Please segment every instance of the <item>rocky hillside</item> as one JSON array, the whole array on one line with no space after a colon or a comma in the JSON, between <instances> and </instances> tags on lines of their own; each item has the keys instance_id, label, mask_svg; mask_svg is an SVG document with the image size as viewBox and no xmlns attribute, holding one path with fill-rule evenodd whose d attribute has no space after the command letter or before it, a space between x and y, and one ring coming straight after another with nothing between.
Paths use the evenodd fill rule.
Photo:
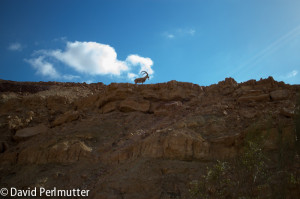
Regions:
<instances>
[{"instance_id":1,"label":"rocky hillside","mask_svg":"<svg viewBox=\"0 0 300 199\"><path fill-rule=\"evenodd\" d=\"M172 81L165 83L138 85L123 83L105 85L101 83L91 84L48 82L16 82L0 80L0 187L16 187L23 189L34 187L69 189L77 188L90 190L89 198L124 198L128 199L171 198L184 198L199 197L205 193L208 198L256 198L275 198L283 178L289 183L280 193L285 198L294 198L300 194L299 157L299 142L296 135L299 134L299 125L296 112L300 109L296 99L299 99L300 85L288 85L282 82L277 82L270 77L259 81L251 80L238 84L233 78L227 78L217 84L205 87L190 83ZM199 183L207 180L209 168L214 168L215 162L231 163L244 156L247 164L260 153L260 148L267 159L264 168L272 173L266 178L258 177L257 171L248 191L234 191L215 197L219 190L218 185L213 184L209 187L194 186L195 182ZM259 150L253 152L250 144L250 153L255 155L247 156L247 143L256 143ZM249 134L260 138L260 142L249 141ZM236 170L228 173L228 179L232 179Z\"/></svg>"}]
</instances>

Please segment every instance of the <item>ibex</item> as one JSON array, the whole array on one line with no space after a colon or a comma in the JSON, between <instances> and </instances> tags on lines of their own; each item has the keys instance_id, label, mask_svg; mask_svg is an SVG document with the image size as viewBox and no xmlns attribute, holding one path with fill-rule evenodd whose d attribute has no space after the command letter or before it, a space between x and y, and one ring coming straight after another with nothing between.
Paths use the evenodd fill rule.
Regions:
<instances>
[{"instance_id":1,"label":"ibex","mask_svg":"<svg viewBox=\"0 0 300 199\"><path fill-rule=\"evenodd\" d=\"M141 78L138 78L134 80L135 84L140 83L144 84L143 83L146 81L147 77L149 80L149 76L147 72L145 71L141 71L142 74L146 74L147 75Z\"/></svg>"}]
</instances>

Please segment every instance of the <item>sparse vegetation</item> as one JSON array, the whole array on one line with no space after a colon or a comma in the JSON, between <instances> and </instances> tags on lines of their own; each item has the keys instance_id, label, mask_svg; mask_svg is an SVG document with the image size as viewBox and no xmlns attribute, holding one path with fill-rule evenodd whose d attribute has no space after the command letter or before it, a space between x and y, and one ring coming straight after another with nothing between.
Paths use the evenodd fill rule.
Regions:
<instances>
[{"instance_id":1,"label":"sparse vegetation","mask_svg":"<svg viewBox=\"0 0 300 199\"><path fill-rule=\"evenodd\" d=\"M299 140L296 140L296 146L285 140L286 139L283 135L283 125L278 124L277 130L278 134L277 144L278 148L276 153L278 157L275 161L278 163L274 168L274 161L270 159L268 154L264 150L264 143L268 137L267 133L263 134L261 129L256 125L252 126L246 136L244 142L244 146L240 155L234 159L223 161L218 161L210 167L208 167L206 172L198 181L193 181L190 185L190 194L192 199L213 198L239 198L237 199L276 198L281 199L296 195L300 185L299 171L293 169L293 165L297 160L299 145ZM296 123L296 129L298 135L299 133L299 128L300 118L297 114ZM267 128L271 128L270 124Z\"/></svg>"},{"instance_id":2,"label":"sparse vegetation","mask_svg":"<svg viewBox=\"0 0 300 199\"><path fill-rule=\"evenodd\" d=\"M214 196L218 198L227 198L230 194L229 190L233 184L233 183L230 178L231 165L227 162L218 160L215 165L209 168L208 166L207 171L207 173L203 176L203 180L198 181L194 181L191 183L191 187L190 192L192 196L192 198L204 198L202 199L210 198L210 196Z\"/></svg>"}]
</instances>

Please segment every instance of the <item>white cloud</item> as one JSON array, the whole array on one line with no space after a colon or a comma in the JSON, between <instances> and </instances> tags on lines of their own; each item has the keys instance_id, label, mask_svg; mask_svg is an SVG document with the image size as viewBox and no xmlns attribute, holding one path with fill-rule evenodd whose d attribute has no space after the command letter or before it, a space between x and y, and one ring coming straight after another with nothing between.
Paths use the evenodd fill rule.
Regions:
<instances>
[{"instance_id":1,"label":"white cloud","mask_svg":"<svg viewBox=\"0 0 300 199\"><path fill-rule=\"evenodd\" d=\"M67 37L61 37L53 39L54 42L67 42Z\"/></svg>"},{"instance_id":2,"label":"white cloud","mask_svg":"<svg viewBox=\"0 0 300 199\"><path fill-rule=\"evenodd\" d=\"M47 60L57 60L81 74L90 75L114 75L120 78L126 78L132 80L139 75L133 73L132 70L137 71L136 66L140 66L139 71L147 71L150 75L154 73L153 68L152 70L153 61L149 58L142 57L138 55L129 55L125 61L117 60L117 54L114 48L108 45L103 44L95 42L82 42L76 41L74 42L67 42L64 50L59 49L55 50L39 50L34 52L32 56L39 56L37 57L26 61L29 63L36 69L45 68L45 65L49 67L50 64L55 71L56 71L53 65L48 62L46 62L44 58L47 58ZM79 76L61 75L57 72L57 77L70 80L76 78L80 78ZM46 73L38 72L40 74L50 76ZM35 66L39 65L39 67Z\"/></svg>"},{"instance_id":3,"label":"white cloud","mask_svg":"<svg viewBox=\"0 0 300 199\"><path fill-rule=\"evenodd\" d=\"M131 80L131 81L135 81L133 80L135 79L139 76L136 74L132 73L128 73L127 76L127 78Z\"/></svg>"},{"instance_id":4,"label":"white cloud","mask_svg":"<svg viewBox=\"0 0 300 199\"><path fill-rule=\"evenodd\" d=\"M194 36L196 32L196 30L191 28L189 29L181 29L182 28L169 32L164 32L163 35L164 36L169 39L172 39L180 37L189 36Z\"/></svg>"},{"instance_id":5,"label":"white cloud","mask_svg":"<svg viewBox=\"0 0 300 199\"><path fill-rule=\"evenodd\" d=\"M283 75L280 75L279 78L286 81L291 81L289 80L297 76L298 75L298 71L297 70L293 70L293 71L287 73Z\"/></svg>"},{"instance_id":6,"label":"white cloud","mask_svg":"<svg viewBox=\"0 0 300 199\"><path fill-rule=\"evenodd\" d=\"M173 33L165 32L164 31L163 36L169 39L174 39L175 37L175 35Z\"/></svg>"},{"instance_id":7,"label":"white cloud","mask_svg":"<svg viewBox=\"0 0 300 199\"><path fill-rule=\"evenodd\" d=\"M37 70L37 73L43 75L43 76L47 76L55 79L60 77L60 76L56 70L51 63L48 62L43 59L46 57L42 56L40 56L37 58L26 60L24 61L26 61L30 64L31 64L33 68Z\"/></svg>"},{"instance_id":8,"label":"white cloud","mask_svg":"<svg viewBox=\"0 0 300 199\"><path fill-rule=\"evenodd\" d=\"M170 39L176 38L175 37L175 35L174 34L166 33L165 32L165 36Z\"/></svg>"},{"instance_id":9,"label":"white cloud","mask_svg":"<svg viewBox=\"0 0 300 199\"><path fill-rule=\"evenodd\" d=\"M197 32L193 29L189 29L187 32L188 34L193 35Z\"/></svg>"},{"instance_id":10,"label":"white cloud","mask_svg":"<svg viewBox=\"0 0 300 199\"><path fill-rule=\"evenodd\" d=\"M150 58L147 58L141 57L138 55L130 55L126 58L126 62L134 66L138 66L139 64L140 68L140 72L143 71L147 71L149 75L152 75L154 72L152 68L153 62Z\"/></svg>"},{"instance_id":11,"label":"white cloud","mask_svg":"<svg viewBox=\"0 0 300 199\"><path fill-rule=\"evenodd\" d=\"M22 51L23 47L20 43L16 42L15 43L11 43L8 47L8 50L15 51Z\"/></svg>"},{"instance_id":12,"label":"white cloud","mask_svg":"<svg viewBox=\"0 0 300 199\"><path fill-rule=\"evenodd\" d=\"M168 34L167 37L171 39L175 37L173 34Z\"/></svg>"},{"instance_id":13,"label":"white cloud","mask_svg":"<svg viewBox=\"0 0 300 199\"><path fill-rule=\"evenodd\" d=\"M77 72L84 73L91 75L98 75L100 74L105 75L109 74L116 75L120 75L121 72L129 70L127 66L124 62L117 60L117 54L114 49L108 45L106 45L94 42L80 42L76 41L74 42L67 42L67 45L65 51L57 50L48 52L47 54L53 57L76 70Z\"/></svg>"},{"instance_id":14,"label":"white cloud","mask_svg":"<svg viewBox=\"0 0 300 199\"><path fill-rule=\"evenodd\" d=\"M290 78L295 77L298 73L298 71L296 70L295 70L291 71L291 72L287 74L286 78Z\"/></svg>"},{"instance_id":15,"label":"white cloud","mask_svg":"<svg viewBox=\"0 0 300 199\"><path fill-rule=\"evenodd\" d=\"M70 75L68 74L62 75L54 68L53 64L52 64L47 61L45 61L45 56L38 56L40 57L29 59L25 59L25 61L29 63L36 71L36 73L53 79L61 79L70 81L75 79L79 79L80 77L81 76Z\"/></svg>"}]
</instances>

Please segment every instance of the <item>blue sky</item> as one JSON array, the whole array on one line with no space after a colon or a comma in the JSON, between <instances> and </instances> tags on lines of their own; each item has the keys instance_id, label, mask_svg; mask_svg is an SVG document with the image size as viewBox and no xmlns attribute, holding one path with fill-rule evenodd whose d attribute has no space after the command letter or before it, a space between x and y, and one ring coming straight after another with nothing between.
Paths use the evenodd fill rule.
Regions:
<instances>
[{"instance_id":1,"label":"blue sky","mask_svg":"<svg viewBox=\"0 0 300 199\"><path fill-rule=\"evenodd\" d=\"M300 84L300 0L93 0L0 0L0 79L19 81L49 81L102 82L106 84L113 82L133 82L133 78L139 77L142 70L146 70L152 78L146 83L158 83L173 80L195 83L201 85L209 85L223 80L227 77L232 77L239 82L273 76L275 80L293 84Z\"/></svg>"}]
</instances>

